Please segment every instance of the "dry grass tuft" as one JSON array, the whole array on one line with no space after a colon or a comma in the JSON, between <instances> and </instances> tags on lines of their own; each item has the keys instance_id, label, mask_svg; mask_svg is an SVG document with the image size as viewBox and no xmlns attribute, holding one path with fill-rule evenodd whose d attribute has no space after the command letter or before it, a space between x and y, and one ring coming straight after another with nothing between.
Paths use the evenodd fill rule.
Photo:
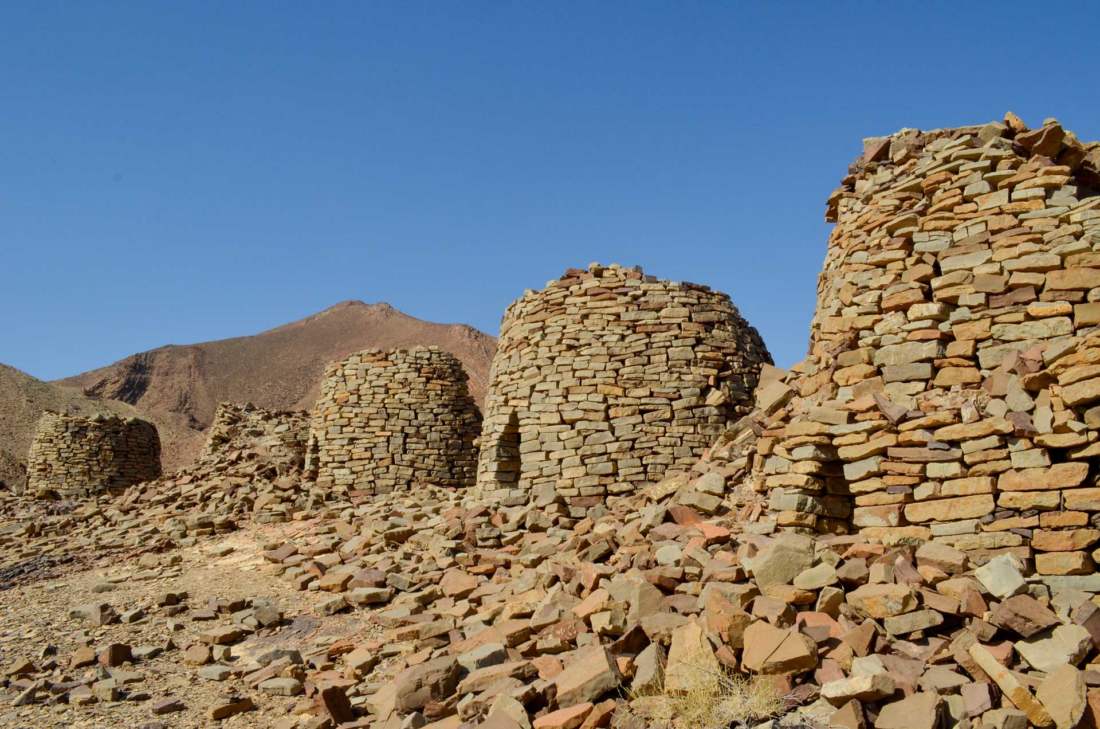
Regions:
<instances>
[{"instance_id":1,"label":"dry grass tuft","mask_svg":"<svg viewBox=\"0 0 1100 729\"><path fill-rule=\"evenodd\" d=\"M646 691L630 694L628 708L623 717L630 724L630 719L641 720L645 726L655 729L726 729L732 725L765 720L779 714L783 708L783 697L774 683L766 678L746 677L731 672L723 668L716 669L701 663L681 664L677 667L678 691L667 691L663 685Z\"/></svg>"}]
</instances>

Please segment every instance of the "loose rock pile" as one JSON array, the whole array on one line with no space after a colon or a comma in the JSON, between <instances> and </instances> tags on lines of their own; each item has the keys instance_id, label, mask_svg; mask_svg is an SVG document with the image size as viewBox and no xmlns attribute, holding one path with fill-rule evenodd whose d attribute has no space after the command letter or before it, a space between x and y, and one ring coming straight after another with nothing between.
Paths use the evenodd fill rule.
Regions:
<instances>
[{"instance_id":1,"label":"loose rock pile","mask_svg":"<svg viewBox=\"0 0 1100 729\"><path fill-rule=\"evenodd\" d=\"M32 493L54 492L69 496L96 494L122 489L132 484L158 477L161 472L159 439L155 426L141 419L101 415L88 418L45 411L39 419L28 457L27 470L27 488Z\"/></svg>"},{"instance_id":2,"label":"loose rock pile","mask_svg":"<svg viewBox=\"0 0 1100 729\"><path fill-rule=\"evenodd\" d=\"M636 269L594 264L586 270L571 269L540 292L528 292L506 310L491 371L479 462L478 493L488 500L513 505L557 494L564 498L571 515L580 519L609 495L623 495L662 478L665 473L689 468L727 424L749 409L760 366L772 361L758 333L740 317L728 296L699 285L659 280Z\"/></svg>"},{"instance_id":3,"label":"loose rock pile","mask_svg":"<svg viewBox=\"0 0 1100 729\"><path fill-rule=\"evenodd\" d=\"M811 356L785 377L773 377L757 402L756 486L768 491L777 525L836 533L852 530L889 542L933 540L987 557L1007 550L1026 561L1034 550L1037 571L1052 575L1090 575L1095 565L1089 551L1100 535L1100 490L1092 464L1100 451L1100 246L1099 145L1084 145L1053 121L1033 131L1010 114L1003 123L923 133L910 130L867 142L865 154L829 201L828 218L837 222L829 244L811 336Z\"/></svg>"},{"instance_id":4,"label":"loose rock pile","mask_svg":"<svg viewBox=\"0 0 1100 729\"><path fill-rule=\"evenodd\" d=\"M365 350L329 366L323 381L320 398L314 411L310 436L308 468L322 490L342 493L357 491L361 495L389 492L428 483L459 488L473 484L477 457L474 442L480 431L481 415L467 388L467 375L457 357L436 347L418 347L407 350Z\"/></svg>"},{"instance_id":5,"label":"loose rock pile","mask_svg":"<svg viewBox=\"0 0 1100 729\"><path fill-rule=\"evenodd\" d=\"M296 411L271 411L249 404L220 403L215 413L214 418L209 428L206 442L199 456L199 460L211 460L227 452L247 447L264 450L264 458L281 468L300 470L304 462L309 428L309 413Z\"/></svg>"},{"instance_id":6,"label":"loose rock pile","mask_svg":"<svg viewBox=\"0 0 1100 729\"><path fill-rule=\"evenodd\" d=\"M725 697L708 676L745 676L757 696L771 695L762 715L742 706L737 725L758 725L774 713L783 725L917 729L940 727L1071 727L1100 717L1100 678L1088 665L1100 645L1100 609L1092 595L1045 576L1030 576L1009 553L978 566L966 553L940 543L891 547L858 536L740 535L734 512L706 516L679 502L710 471L691 480L671 479L632 497L611 502L609 514L564 528L557 522L533 531L524 520L536 509L490 511L441 490L375 501L309 535L275 546L266 555L298 588L332 593L322 611L373 609L387 631L376 642L332 647L330 669L305 674L320 719L362 727L430 726L434 729L485 726L497 729L619 726L645 728L701 682L717 706ZM503 547L477 547L486 530L495 530ZM324 697L338 694L338 712L329 712Z\"/></svg>"}]
</instances>

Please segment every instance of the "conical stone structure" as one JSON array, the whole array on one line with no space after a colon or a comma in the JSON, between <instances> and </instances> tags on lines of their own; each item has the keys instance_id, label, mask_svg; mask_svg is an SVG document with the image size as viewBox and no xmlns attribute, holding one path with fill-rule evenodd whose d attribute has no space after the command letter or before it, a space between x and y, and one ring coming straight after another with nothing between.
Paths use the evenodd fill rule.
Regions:
<instances>
[{"instance_id":1,"label":"conical stone structure","mask_svg":"<svg viewBox=\"0 0 1100 729\"><path fill-rule=\"evenodd\" d=\"M159 434L153 424L140 419L101 415L82 417L61 414L47 411L40 417L28 455L27 472L27 486L30 493L53 491L65 496L84 496L122 490L131 485L156 478L161 474Z\"/></svg>"},{"instance_id":2,"label":"conical stone structure","mask_svg":"<svg viewBox=\"0 0 1100 729\"><path fill-rule=\"evenodd\" d=\"M411 488L422 483L451 487L472 486L476 472L477 452L474 442L480 430L481 415L467 388L467 374L455 356L434 346L385 351L374 349L365 350L328 366L321 388L321 395L312 415L307 455L307 472L315 475L318 489L369 495Z\"/></svg>"},{"instance_id":3,"label":"conical stone structure","mask_svg":"<svg viewBox=\"0 0 1100 729\"><path fill-rule=\"evenodd\" d=\"M820 280L808 359L761 389L756 419L761 435L753 455L752 483L767 495L777 526L838 532L855 530L890 541L934 539L964 549L994 553L1007 550L1034 559L1041 574L1080 574L1093 570L1092 550L1100 536L1100 492L1095 465L1100 443L1100 145L1082 143L1053 120L1032 131L1010 114L1003 123L927 132L911 130L866 141L865 153L829 200L827 218L835 223Z\"/></svg>"},{"instance_id":4,"label":"conical stone structure","mask_svg":"<svg viewBox=\"0 0 1100 729\"><path fill-rule=\"evenodd\" d=\"M504 505L522 504L534 497L544 504L563 500L573 517L582 517L610 495L626 494L675 470L686 470L729 422L749 410L760 367L772 360L758 333L743 320L727 295L696 284L660 280L637 269L594 264L587 269L572 269L540 291L528 291L506 310L491 370L478 468L478 494Z\"/></svg>"}]
</instances>

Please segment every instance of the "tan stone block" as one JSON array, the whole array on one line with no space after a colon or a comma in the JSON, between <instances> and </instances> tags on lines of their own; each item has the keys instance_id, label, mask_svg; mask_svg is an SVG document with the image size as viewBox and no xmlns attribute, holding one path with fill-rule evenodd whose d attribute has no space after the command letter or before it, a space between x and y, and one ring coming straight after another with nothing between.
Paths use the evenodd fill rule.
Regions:
<instances>
[{"instance_id":1,"label":"tan stone block","mask_svg":"<svg viewBox=\"0 0 1100 729\"><path fill-rule=\"evenodd\" d=\"M1100 268L1093 268L1084 267L1080 268L1069 268L1052 271L1046 273L1045 290L1085 290L1100 287Z\"/></svg>"},{"instance_id":2,"label":"tan stone block","mask_svg":"<svg viewBox=\"0 0 1100 729\"><path fill-rule=\"evenodd\" d=\"M1100 530L1088 528L1080 529L1056 530L1038 530L1032 534L1032 546L1035 550L1050 552L1066 552L1087 549L1100 538Z\"/></svg>"},{"instance_id":3,"label":"tan stone block","mask_svg":"<svg viewBox=\"0 0 1100 729\"><path fill-rule=\"evenodd\" d=\"M934 382L934 386L947 388L958 385L968 385L980 383L982 379L980 371L978 369L970 367L944 367L938 369L936 375Z\"/></svg>"},{"instance_id":4,"label":"tan stone block","mask_svg":"<svg viewBox=\"0 0 1100 729\"><path fill-rule=\"evenodd\" d=\"M1095 565L1087 552L1046 552L1035 554L1035 568L1039 574L1052 575L1078 575L1091 574L1095 569Z\"/></svg>"},{"instance_id":5,"label":"tan stone block","mask_svg":"<svg viewBox=\"0 0 1100 729\"><path fill-rule=\"evenodd\" d=\"M998 490L1003 491L1016 491L1058 489L1069 489L1082 484L1088 473L1088 463L1059 463L1047 468L1041 468L1007 471L998 478Z\"/></svg>"},{"instance_id":6,"label":"tan stone block","mask_svg":"<svg viewBox=\"0 0 1100 729\"><path fill-rule=\"evenodd\" d=\"M1061 395L1064 402L1071 407L1091 402L1100 399L1100 378L1094 378L1062 387L1061 390Z\"/></svg>"},{"instance_id":7,"label":"tan stone block","mask_svg":"<svg viewBox=\"0 0 1100 729\"><path fill-rule=\"evenodd\" d=\"M965 496L978 494L993 493L995 485L995 481L992 477L984 476L982 477L971 477L948 480L942 483L939 490L940 497L948 497Z\"/></svg>"},{"instance_id":8,"label":"tan stone block","mask_svg":"<svg viewBox=\"0 0 1100 729\"><path fill-rule=\"evenodd\" d=\"M952 326L952 332L957 340L982 340L987 339L991 336L990 331L991 321L987 318L967 322L959 323Z\"/></svg>"},{"instance_id":9,"label":"tan stone block","mask_svg":"<svg viewBox=\"0 0 1100 729\"><path fill-rule=\"evenodd\" d=\"M904 512L907 520L918 523L930 521L943 521L976 518L992 512L996 508L992 495L986 494L965 497L944 499L910 504L906 506Z\"/></svg>"},{"instance_id":10,"label":"tan stone block","mask_svg":"<svg viewBox=\"0 0 1100 729\"><path fill-rule=\"evenodd\" d=\"M1087 526L1089 522L1089 518L1087 513L1082 511L1058 511L1056 512L1047 512L1039 515L1038 520L1041 527L1050 529L1059 528L1080 527Z\"/></svg>"},{"instance_id":11,"label":"tan stone block","mask_svg":"<svg viewBox=\"0 0 1100 729\"><path fill-rule=\"evenodd\" d=\"M1093 511L1100 511L1100 487L1092 487L1088 488L1068 489L1062 492L1066 509L1070 510Z\"/></svg>"},{"instance_id":12,"label":"tan stone block","mask_svg":"<svg viewBox=\"0 0 1100 729\"><path fill-rule=\"evenodd\" d=\"M943 427L936 430L934 436L936 440L947 441L953 441L974 439L996 434L1003 435L1012 433L1014 429L1013 425L1008 421L1000 418L991 418L971 423L962 423Z\"/></svg>"},{"instance_id":13,"label":"tan stone block","mask_svg":"<svg viewBox=\"0 0 1100 729\"><path fill-rule=\"evenodd\" d=\"M1076 328L1100 324L1100 303L1094 302L1092 303L1078 304L1074 306L1074 320Z\"/></svg>"},{"instance_id":14,"label":"tan stone block","mask_svg":"<svg viewBox=\"0 0 1100 729\"><path fill-rule=\"evenodd\" d=\"M1047 510L1060 508L1061 498L1059 491L1020 491L1018 492L1008 492L1000 493L997 498L997 504L1002 508L1020 510L1038 509ZM1100 489L1098 489L1097 502L1097 509L1100 510Z\"/></svg>"},{"instance_id":15,"label":"tan stone block","mask_svg":"<svg viewBox=\"0 0 1100 729\"><path fill-rule=\"evenodd\" d=\"M1027 715L1030 722L1036 726L1044 729L1054 726L1049 714L1042 705L1009 669L1002 665L985 646L975 642L968 650L969 655L975 662L998 686L1010 702Z\"/></svg>"},{"instance_id":16,"label":"tan stone block","mask_svg":"<svg viewBox=\"0 0 1100 729\"><path fill-rule=\"evenodd\" d=\"M902 504L858 507L853 510L852 521L853 525L857 527L895 527L901 524Z\"/></svg>"}]
</instances>

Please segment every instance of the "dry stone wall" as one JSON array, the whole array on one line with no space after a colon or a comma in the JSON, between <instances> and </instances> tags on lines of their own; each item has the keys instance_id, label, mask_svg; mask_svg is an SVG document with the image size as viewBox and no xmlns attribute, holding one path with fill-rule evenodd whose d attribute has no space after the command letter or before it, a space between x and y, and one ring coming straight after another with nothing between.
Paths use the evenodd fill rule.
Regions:
<instances>
[{"instance_id":1,"label":"dry stone wall","mask_svg":"<svg viewBox=\"0 0 1100 729\"><path fill-rule=\"evenodd\" d=\"M729 422L749 409L760 366L772 360L757 332L743 320L727 295L696 284L662 281L635 268L592 264L587 270L571 269L540 292L529 291L506 310L491 371L478 470L478 494L503 505L518 505L533 498L543 506L563 499L573 517L581 517L612 495L631 493L641 485L661 479L668 472L688 469Z\"/></svg>"},{"instance_id":2,"label":"dry stone wall","mask_svg":"<svg viewBox=\"0 0 1100 729\"><path fill-rule=\"evenodd\" d=\"M133 484L157 478L161 473L159 436L154 425L141 419L98 415L89 418L46 412L39 419L28 457L27 472L27 488L30 493L54 491L67 496L79 496L121 490Z\"/></svg>"},{"instance_id":3,"label":"dry stone wall","mask_svg":"<svg viewBox=\"0 0 1100 729\"><path fill-rule=\"evenodd\" d=\"M1100 144L1083 144L1052 119L1034 131L1010 114L1003 123L921 133L911 129L867 142L864 155L829 200L827 218L835 223L820 280L808 360L763 382L758 399L757 440L752 469L757 488L768 493L772 517L779 526L832 531L854 530L889 541L930 539L978 552L1012 551L1033 559L1040 574L1082 575L1095 569L1091 552L1100 538L1100 492L1095 464L1100 448L1100 202L1097 192Z\"/></svg>"},{"instance_id":4,"label":"dry stone wall","mask_svg":"<svg viewBox=\"0 0 1100 729\"><path fill-rule=\"evenodd\" d=\"M480 431L481 415L468 390L466 373L457 357L436 347L419 347L406 350L364 350L328 367L312 419L307 466L319 489L374 494L407 488L426 483L449 487L472 486L476 473L477 451L474 443Z\"/></svg>"}]
</instances>

